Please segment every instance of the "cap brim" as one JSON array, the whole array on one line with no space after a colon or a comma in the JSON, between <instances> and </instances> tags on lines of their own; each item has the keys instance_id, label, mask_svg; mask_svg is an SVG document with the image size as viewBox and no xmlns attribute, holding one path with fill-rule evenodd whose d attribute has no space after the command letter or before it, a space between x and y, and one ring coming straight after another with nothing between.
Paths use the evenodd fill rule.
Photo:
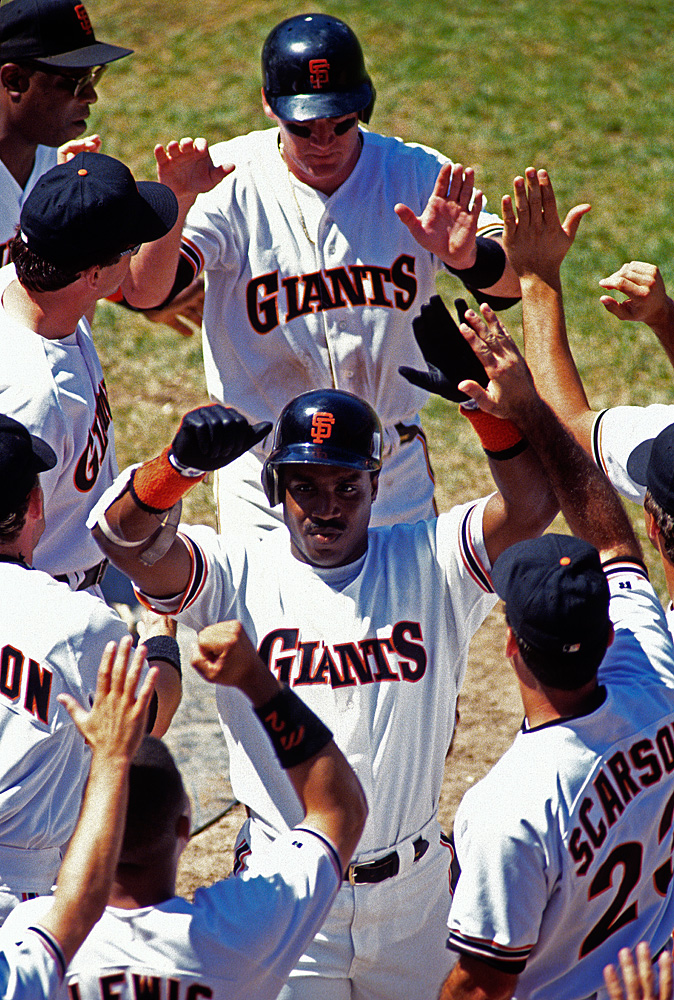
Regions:
<instances>
[{"instance_id":1,"label":"cap brim","mask_svg":"<svg viewBox=\"0 0 674 1000\"><path fill-rule=\"evenodd\" d=\"M165 236L173 227L177 221L179 210L177 198L167 186L159 182L147 181L137 182L137 188L140 196L146 207L146 212L141 211L137 221L135 242L142 243L151 242Z\"/></svg>"},{"instance_id":2,"label":"cap brim","mask_svg":"<svg viewBox=\"0 0 674 1000\"><path fill-rule=\"evenodd\" d=\"M36 459L35 466L35 472L41 472L46 471L55 467L57 463L57 456L49 444L40 438L31 434L32 450Z\"/></svg>"},{"instance_id":3,"label":"cap brim","mask_svg":"<svg viewBox=\"0 0 674 1000\"><path fill-rule=\"evenodd\" d=\"M48 56L35 56L33 61L56 67L83 69L109 63L132 54L134 50L100 42L94 42L93 44L70 51Z\"/></svg>"},{"instance_id":4,"label":"cap brim","mask_svg":"<svg viewBox=\"0 0 674 1000\"><path fill-rule=\"evenodd\" d=\"M653 445L656 438L651 438L640 442L632 451L628 457L626 465L626 470L630 478L639 485L645 488L647 485L647 470Z\"/></svg>"},{"instance_id":5,"label":"cap brim","mask_svg":"<svg viewBox=\"0 0 674 1000\"><path fill-rule=\"evenodd\" d=\"M266 96L273 111L282 121L304 121L321 118L333 118L364 110L372 101L372 87L365 83L355 90L343 92L320 93L297 95Z\"/></svg>"}]
</instances>

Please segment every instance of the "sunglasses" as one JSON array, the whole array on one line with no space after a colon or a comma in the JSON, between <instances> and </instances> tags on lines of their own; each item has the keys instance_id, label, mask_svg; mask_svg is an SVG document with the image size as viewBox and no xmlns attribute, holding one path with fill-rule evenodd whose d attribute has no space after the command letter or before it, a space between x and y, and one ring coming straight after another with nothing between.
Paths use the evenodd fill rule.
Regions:
<instances>
[{"instance_id":1,"label":"sunglasses","mask_svg":"<svg viewBox=\"0 0 674 1000\"><path fill-rule=\"evenodd\" d=\"M292 122L284 122L285 128L292 134L301 138L310 138L312 134L312 127ZM353 116L338 123L333 126L333 131L336 136L341 136L345 134L357 124L357 116Z\"/></svg>"},{"instance_id":2,"label":"sunglasses","mask_svg":"<svg viewBox=\"0 0 674 1000\"><path fill-rule=\"evenodd\" d=\"M119 252L118 256L121 258L128 256L133 256L137 255L141 248L142 244L137 244L137 245Z\"/></svg>"},{"instance_id":3,"label":"sunglasses","mask_svg":"<svg viewBox=\"0 0 674 1000\"><path fill-rule=\"evenodd\" d=\"M62 77L72 89L73 97L79 97L82 92L88 85L95 86L107 68L107 64L89 68L86 72L78 75L69 73L62 68L54 67L44 63L34 62L31 64L38 70L45 73Z\"/></svg>"}]
</instances>

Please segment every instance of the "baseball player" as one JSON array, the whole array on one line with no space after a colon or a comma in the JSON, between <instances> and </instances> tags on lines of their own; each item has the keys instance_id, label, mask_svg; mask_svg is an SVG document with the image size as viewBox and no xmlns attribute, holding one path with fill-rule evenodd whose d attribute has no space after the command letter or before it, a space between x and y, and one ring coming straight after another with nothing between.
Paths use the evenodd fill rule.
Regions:
<instances>
[{"instance_id":1,"label":"baseball player","mask_svg":"<svg viewBox=\"0 0 674 1000\"><path fill-rule=\"evenodd\" d=\"M137 650L131 666L127 670L131 641L128 637L120 643L119 651L113 643L106 647L101 661L91 710L87 712L66 694L60 697L78 730L91 748L91 763L81 814L60 871L56 896L18 947L7 929L0 930L0 991L3 997L21 1000L50 1000L56 995L66 967L105 907L119 855L123 833L131 763L145 730L154 674L149 672L140 690L136 692L144 659L143 650Z\"/></svg>"},{"instance_id":2,"label":"baseball player","mask_svg":"<svg viewBox=\"0 0 674 1000\"><path fill-rule=\"evenodd\" d=\"M190 807L180 776L167 749L160 741L146 737L131 767L128 815L121 855L107 910L70 966L60 997L116 996L122 1000L136 1000L137 996L211 998L218 1000L274 1000L303 947L319 927L340 885L343 872L362 832L367 810L361 786L326 728L292 691L282 686L265 667L237 622L226 622L202 631L195 666L210 682L234 687L257 717L301 804L299 825L277 838L267 854L241 878L230 878L196 892L193 904L174 895L177 860L189 837ZM17 908L5 927L17 941L24 940L23 929L42 916L48 904L41 899Z\"/></svg>"},{"instance_id":3,"label":"baseball player","mask_svg":"<svg viewBox=\"0 0 674 1000\"><path fill-rule=\"evenodd\" d=\"M57 163L57 148L68 143L61 156L69 155L74 148L97 149L100 144L99 136L94 136L74 142L85 130L91 106L97 99L95 86L108 63L131 54L133 50L97 41L86 8L79 0L11 0L0 7L0 264L9 262L9 243L16 233L23 205L38 178Z\"/></svg>"},{"instance_id":4,"label":"baseball player","mask_svg":"<svg viewBox=\"0 0 674 1000\"><path fill-rule=\"evenodd\" d=\"M58 461L51 447L12 418L0 414L0 591L1 595L0 626L0 923L12 907L28 894L49 894L61 862L62 852L75 827L91 757L59 697L62 693L85 705L94 697L99 662L108 642L119 642L128 633L122 620L99 599L87 593L75 593L45 573L31 569L33 553L45 524L41 480ZM175 640L163 636L145 641L149 657L159 668L153 733L163 735L180 700L180 661Z\"/></svg>"},{"instance_id":5,"label":"baseball player","mask_svg":"<svg viewBox=\"0 0 674 1000\"><path fill-rule=\"evenodd\" d=\"M441 844L437 813L446 755L453 731L456 696L464 676L469 641L495 601L488 576L492 559L513 540L541 532L556 512L547 482L516 427L488 417L479 429L500 491L427 521L368 530L371 509L377 490L383 441L381 424L369 404L339 389L305 392L283 408L264 473L264 489L271 507L282 503L285 526L260 539L232 530L217 534L209 528L182 526L174 540L157 519L205 470L220 467L269 433L268 424L251 427L243 416L218 404L188 413L170 447L158 458L127 472L90 515L96 538L117 565L133 579L150 606L198 629L225 616L239 619L273 675L299 694L331 729L364 788L371 812L327 921L294 969L282 997L401 997L436 995L450 962L444 925L449 902L448 853ZM238 840L237 867L265 852L271 840L301 820L301 809L286 776L260 736L259 722L236 691L221 688L216 699L230 755L230 777L235 795L251 812ZM146 545L160 546L167 554L149 567L140 558ZM431 335L425 352L438 371Z\"/></svg>"},{"instance_id":6,"label":"baseball player","mask_svg":"<svg viewBox=\"0 0 674 1000\"><path fill-rule=\"evenodd\" d=\"M139 243L163 236L174 224L178 208L173 193L155 182L136 182L126 166L100 153L82 153L67 163L53 168L38 181L22 209L20 234L11 241L13 264L0 270L0 412L14 416L51 445L59 461L43 477L46 529L35 551L35 566L81 590L97 586L104 568L100 553L85 527L87 513L117 475L111 410L101 366L85 316L100 298L117 288Z\"/></svg>"},{"instance_id":7,"label":"baseball player","mask_svg":"<svg viewBox=\"0 0 674 1000\"><path fill-rule=\"evenodd\" d=\"M484 197L474 189L474 173L432 149L367 130L375 96L357 37L343 21L325 14L302 14L283 21L270 32L262 50L262 107L275 126L218 144L209 152L204 139L157 147L159 178L174 188L181 204L180 224L169 239L140 253L147 279L123 290L128 301L138 307L156 306L159 295L172 295L201 271L207 274L203 334L206 380L210 397L235 408L252 422L275 421L290 398L315 388L340 388L369 401L383 422L383 465L372 515L373 526L433 516L433 480L419 414L429 395L400 377L398 365L422 363L410 322L433 293L438 272L446 266L472 290L487 290L493 304L508 305L519 297L519 287L500 245L501 219L484 211ZM270 508L259 485L262 466L272 444L269 439L217 474L216 492L220 526L245 525L258 532L280 525L279 512ZM224 171L233 173L219 184Z\"/></svg>"},{"instance_id":8,"label":"baseball player","mask_svg":"<svg viewBox=\"0 0 674 1000\"><path fill-rule=\"evenodd\" d=\"M548 473L568 525L577 537L551 534L514 545L499 556L492 569L493 587L505 602L507 630L506 653L516 676L526 717L521 732L490 774L465 794L456 815L454 833L460 873L449 913L449 943L460 955L443 988L441 1000L508 997L571 1000L592 995L604 996L603 969L619 950L646 940L654 954L671 945L674 910L671 851L674 795L674 648L660 603L649 582L638 542L620 500L605 477L538 395L527 367L507 333L496 325L470 330L469 340L492 380L487 389L466 380L460 386L484 411L517 422ZM493 386L507 390L500 397Z\"/></svg>"}]
</instances>

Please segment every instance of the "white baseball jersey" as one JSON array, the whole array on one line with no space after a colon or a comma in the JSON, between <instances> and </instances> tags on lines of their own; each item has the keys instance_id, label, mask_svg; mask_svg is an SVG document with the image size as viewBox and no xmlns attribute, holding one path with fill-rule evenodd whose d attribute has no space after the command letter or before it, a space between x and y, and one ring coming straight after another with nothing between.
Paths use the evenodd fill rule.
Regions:
<instances>
[{"instance_id":1,"label":"white baseball jersey","mask_svg":"<svg viewBox=\"0 0 674 1000\"><path fill-rule=\"evenodd\" d=\"M206 382L211 397L236 408L251 421L276 421L284 404L300 393L323 386L352 391L373 406L384 425L384 466L372 524L381 523L380 510L387 522L431 516L432 483L420 437L402 445L397 425L419 425L418 412L429 396L397 373L399 364L426 368L413 334L412 319L435 291L435 280L443 262L420 247L393 211L396 202L405 202L419 215L424 209L446 157L432 149L361 129L362 151L352 174L330 197L292 177L280 154L277 128L254 132L214 146L211 152L215 164L235 163L235 171L209 192L198 197L186 220L182 251L196 271L205 270L206 292L203 323ZM260 490L259 473L245 476L252 460L245 457L239 466L229 466L219 478L224 491L237 491L237 470L252 482L259 504L269 512ZM497 216L482 212L478 230L484 235L501 231L503 225ZM415 454L414 462L394 467L408 449ZM254 450L260 462L271 443L268 439ZM230 517L220 515L225 528L238 511Z\"/></svg>"},{"instance_id":2,"label":"white baseball jersey","mask_svg":"<svg viewBox=\"0 0 674 1000\"><path fill-rule=\"evenodd\" d=\"M24 203L39 178L48 170L57 164L57 148L38 145L36 150L34 165L26 186L23 190L0 159L0 266L9 262L8 244L16 234L20 219L20 214Z\"/></svg>"},{"instance_id":3,"label":"white baseball jersey","mask_svg":"<svg viewBox=\"0 0 674 1000\"><path fill-rule=\"evenodd\" d=\"M322 835L302 826L283 835L245 874L196 891L193 904L176 896L158 905L135 910L108 907L69 966L63 988L54 996L66 1000L96 1000L101 997L136 1000L140 997L160 997L169 1000L274 1000L303 948L321 924L340 885L341 867L335 850ZM5 923L5 933L18 942L29 939L26 929L40 919L52 901L42 898L18 906Z\"/></svg>"},{"instance_id":4,"label":"white baseball jersey","mask_svg":"<svg viewBox=\"0 0 674 1000\"><path fill-rule=\"evenodd\" d=\"M674 422L674 404L653 404L648 406L620 406L601 411L595 419L592 435L592 451L595 461L603 470L616 490L625 498L642 504L646 491L645 474L652 441L666 427Z\"/></svg>"},{"instance_id":5,"label":"white baseball jersey","mask_svg":"<svg viewBox=\"0 0 674 1000\"><path fill-rule=\"evenodd\" d=\"M36 927L25 935L20 945L15 944L10 936L0 931L0 995L7 1000L54 1000L65 973L65 962L59 943L44 928Z\"/></svg>"},{"instance_id":6,"label":"white baseball jersey","mask_svg":"<svg viewBox=\"0 0 674 1000\"><path fill-rule=\"evenodd\" d=\"M433 520L370 530L366 554L351 565L321 570L291 556L287 530L272 531L262 541L191 526L183 530L193 552L193 576L176 617L196 629L223 619L238 618L274 674L293 688L327 725L361 781L370 812L354 860L367 863L397 853L401 874L373 886L344 886L313 951L306 952L311 976L378 977L385 981L384 996L407 998L423 983L437 993L449 967L444 924L449 903L448 856L440 844L437 812L446 755L454 728L456 697L465 673L468 643L494 603L482 533L483 500L456 508ZM253 858L261 841L300 822L302 809L246 697L231 688L217 688L218 707L229 751L231 784L235 795L252 810ZM421 836L426 843L426 855L415 862L414 842ZM154 608L175 611L177 607L152 600Z\"/></svg>"},{"instance_id":7,"label":"white baseball jersey","mask_svg":"<svg viewBox=\"0 0 674 1000\"><path fill-rule=\"evenodd\" d=\"M100 658L108 641L118 642L128 632L122 620L101 601L85 593L76 593L44 573L4 559L0 561L0 783L0 886L16 894L27 892L49 893L60 864L62 847L74 832L91 755L64 707L57 702L58 693L67 692L86 708L92 704Z\"/></svg>"},{"instance_id":8,"label":"white baseball jersey","mask_svg":"<svg viewBox=\"0 0 674 1000\"><path fill-rule=\"evenodd\" d=\"M611 595L610 614L617 634L599 669L601 704L588 714L521 731L494 769L464 796L456 816L454 831L461 872L449 915L449 945L519 977L514 996L531 1000L575 1000L604 992L602 970L621 950L646 939L655 955L667 942L674 926L674 888L671 857L674 831L674 650L662 608L641 566L628 560L606 566Z\"/></svg>"},{"instance_id":9,"label":"white baseball jersey","mask_svg":"<svg viewBox=\"0 0 674 1000\"><path fill-rule=\"evenodd\" d=\"M41 475L40 482L44 493L46 529L34 552L34 565L53 575L74 574L71 582L78 583L77 574L99 563L103 556L85 525L88 512L117 475L112 419L103 373L87 321L82 318L75 332L60 339L46 339L10 317L0 304L0 411L15 418L52 447L57 457L57 466ZM0 302L5 288L15 277L13 264L0 270Z\"/></svg>"}]
</instances>

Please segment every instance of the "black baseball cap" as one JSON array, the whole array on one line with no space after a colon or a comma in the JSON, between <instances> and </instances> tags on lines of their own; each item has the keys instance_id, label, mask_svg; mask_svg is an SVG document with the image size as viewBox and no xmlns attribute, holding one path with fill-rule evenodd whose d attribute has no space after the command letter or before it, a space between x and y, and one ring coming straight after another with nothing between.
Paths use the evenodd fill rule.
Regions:
<instances>
[{"instance_id":1,"label":"black baseball cap","mask_svg":"<svg viewBox=\"0 0 674 1000\"><path fill-rule=\"evenodd\" d=\"M167 186L157 182L136 182L128 168L120 161L101 153L82 152L66 163L55 166L39 179L23 206L20 218L20 236L30 250L47 261L66 269L82 270L101 262L130 247L161 238L173 228L178 216L178 203L174 194Z\"/></svg>"},{"instance_id":2,"label":"black baseball cap","mask_svg":"<svg viewBox=\"0 0 674 1000\"><path fill-rule=\"evenodd\" d=\"M25 426L10 416L0 414L0 503L0 517L6 517L20 506L34 484L36 474L52 469L56 464L58 458L50 446L40 438L30 434Z\"/></svg>"},{"instance_id":3,"label":"black baseball cap","mask_svg":"<svg viewBox=\"0 0 674 1000\"><path fill-rule=\"evenodd\" d=\"M0 5L0 64L8 62L35 61L62 68L85 68L105 64L131 54L133 50L97 41L86 8L77 0L11 0Z\"/></svg>"},{"instance_id":4,"label":"black baseball cap","mask_svg":"<svg viewBox=\"0 0 674 1000\"><path fill-rule=\"evenodd\" d=\"M570 690L583 685L593 675L607 645L610 630L608 586L596 547L576 537L551 533L538 538L517 543L506 550L496 559L492 572L492 582L497 594L504 600L507 620L516 635L538 652L549 656L550 664L545 677L532 670L545 685ZM588 663L593 666L588 677Z\"/></svg>"},{"instance_id":5,"label":"black baseball cap","mask_svg":"<svg viewBox=\"0 0 674 1000\"><path fill-rule=\"evenodd\" d=\"M674 516L674 424L665 427L655 438L642 443L637 458L636 451L630 456L632 464L628 466L628 471L637 482L647 487L656 503L670 516Z\"/></svg>"}]
</instances>

